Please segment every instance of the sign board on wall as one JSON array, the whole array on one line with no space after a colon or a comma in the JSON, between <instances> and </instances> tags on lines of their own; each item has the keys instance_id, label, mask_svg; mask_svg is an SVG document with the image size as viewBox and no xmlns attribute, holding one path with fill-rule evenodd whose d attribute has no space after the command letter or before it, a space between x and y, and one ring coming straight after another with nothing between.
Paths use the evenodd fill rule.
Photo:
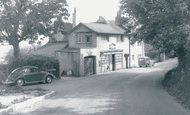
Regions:
<instances>
[{"instance_id":1,"label":"sign board on wall","mask_svg":"<svg viewBox=\"0 0 190 115\"><path fill-rule=\"evenodd\" d=\"M109 45L109 49L116 49L116 44L112 43Z\"/></svg>"},{"instance_id":2,"label":"sign board on wall","mask_svg":"<svg viewBox=\"0 0 190 115\"><path fill-rule=\"evenodd\" d=\"M92 55L92 51L89 49L87 52L88 55Z\"/></svg>"}]
</instances>

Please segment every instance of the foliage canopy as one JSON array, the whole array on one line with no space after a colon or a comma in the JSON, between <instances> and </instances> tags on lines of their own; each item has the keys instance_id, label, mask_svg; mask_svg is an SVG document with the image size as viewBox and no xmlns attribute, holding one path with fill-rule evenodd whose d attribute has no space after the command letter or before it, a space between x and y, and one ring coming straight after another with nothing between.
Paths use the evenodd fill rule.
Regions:
<instances>
[{"instance_id":1,"label":"foliage canopy","mask_svg":"<svg viewBox=\"0 0 190 115\"><path fill-rule=\"evenodd\" d=\"M13 46L15 59L18 59L20 51L19 47L19 43L24 40L28 40L34 41L38 39L38 35L52 36L59 28L64 28L64 21L67 20L68 16L69 16L67 8L67 4L66 0L1 0L0 3L0 41L2 42L6 41L7 42L11 45Z\"/></svg>"},{"instance_id":2,"label":"foliage canopy","mask_svg":"<svg viewBox=\"0 0 190 115\"><path fill-rule=\"evenodd\" d=\"M190 36L189 38L190 31L189 33L190 27L190 1L188 0L121 0L122 22L123 27L131 25L133 26L133 31L129 31L131 36L132 35L133 35L132 39L138 40L142 40L149 44L153 45L155 48L162 52L169 53L173 52L178 58L179 63L179 67L183 68L184 69L188 69L190 66L190 58L189 60L190 52Z\"/></svg>"},{"instance_id":3,"label":"foliage canopy","mask_svg":"<svg viewBox=\"0 0 190 115\"><path fill-rule=\"evenodd\" d=\"M189 21L190 17L190 1L186 0L122 0L121 3L121 7L123 14L123 20L129 20L129 18L133 20L133 21L138 27L135 32L135 38L142 39L146 42L151 44L155 46L156 48L160 49L164 52L177 51L182 47L187 47L189 43L189 33L190 25ZM125 25L129 23L130 22L124 21L123 25Z\"/></svg>"}]
</instances>

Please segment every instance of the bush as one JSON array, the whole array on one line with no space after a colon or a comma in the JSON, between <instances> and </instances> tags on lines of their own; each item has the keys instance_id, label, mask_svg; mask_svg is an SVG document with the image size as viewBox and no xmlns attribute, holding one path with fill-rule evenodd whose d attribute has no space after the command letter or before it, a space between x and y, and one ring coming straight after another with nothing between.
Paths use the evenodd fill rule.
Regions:
<instances>
[{"instance_id":1,"label":"bush","mask_svg":"<svg viewBox=\"0 0 190 115\"><path fill-rule=\"evenodd\" d=\"M0 64L0 85L2 85L2 80L3 82L6 78L7 74L8 71L7 70L7 65L4 64Z\"/></svg>"},{"instance_id":2,"label":"bush","mask_svg":"<svg viewBox=\"0 0 190 115\"><path fill-rule=\"evenodd\" d=\"M188 108L190 108L190 78L189 80L190 76L190 72L184 72L178 67L179 68L174 68L174 69L169 71L166 75L162 82L164 87L168 91L170 95L174 96L182 105Z\"/></svg>"},{"instance_id":3,"label":"bush","mask_svg":"<svg viewBox=\"0 0 190 115\"><path fill-rule=\"evenodd\" d=\"M39 69L44 71L48 71L53 74L57 77L59 77L59 63L58 59L57 59L54 57L50 57L39 55L22 55L18 61L17 59L17 67L26 66L35 66L39 68ZM13 66L14 64L13 60L9 60L9 72L10 72L16 68L16 67Z\"/></svg>"}]
</instances>

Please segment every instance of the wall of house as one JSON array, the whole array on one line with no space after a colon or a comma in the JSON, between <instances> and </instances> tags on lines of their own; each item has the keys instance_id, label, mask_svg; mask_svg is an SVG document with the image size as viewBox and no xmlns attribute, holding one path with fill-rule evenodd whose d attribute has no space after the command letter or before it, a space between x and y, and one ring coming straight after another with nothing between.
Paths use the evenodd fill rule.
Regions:
<instances>
[{"instance_id":1,"label":"wall of house","mask_svg":"<svg viewBox=\"0 0 190 115\"><path fill-rule=\"evenodd\" d=\"M101 62L102 55L101 52L108 52L103 54L108 55L110 55L109 56L113 54L118 55L122 54L122 62L120 63L116 63L116 69L126 68L126 61L124 55L125 54L129 54L129 41L127 37L122 38L124 39L123 41L119 41L117 40L119 36L117 35L110 35L109 37L109 41L103 40L101 35L97 35L97 48L86 49L80 49L80 71L81 75L84 75L84 58L90 56L95 56L96 58L96 73L100 73L108 71L112 71L110 70L113 68L109 67L109 70L107 66L109 65L103 65ZM111 47L109 46L113 44L115 44L115 47Z\"/></svg>"},{"instance_id":2,"label":"wall of house","mask_svg":"<svg viewBox=\"0 0 190 115\"><path fill-rule=\"evenodd\" d=\"M123 51L122 57L123 61L123 64L121 68L126 68L126 60L124 56L125 54L129 54L129 40L128 38L124 36L123 39L123 41L119 41L116 39L120 39L118 37L120 36L116 35L110 35L109 37L109 41L102 40L102 36L99 35L97 38L97 47L99 50L100 51L112 50L110 47L111 44L115 44L115 49L122 49Z\"/></svg>"},{"instance_id":3,"label":"wall of house","mask_svg":"<svg viewBox=\"0 0 190 115\"><path fill-rule=\"evenodd\" d=\"M136 42L135 44L131 45L131 56L130 54L131 60L131 67L139 67L138 60L139 57L141 57L145 56L144 45L144 43L143 42L139 43Z\"/></svg>"},{"instance_id":4,"label":"wall of house","mask_svg":"<svg viewBox=\"0 0 190 115\"><path fill-rule=\"evenodd\" d=\"M72 70L76 76L84 76L85 74L85 69L84 58L90 56L94 56L96 60L95 63L96 61L95 67L96 65L96 73L100 73L108 71L112 71L112 65L109 65L110 66L108 70L108 65L106 65L102 64L102 55L106 55L111 56L112 54L117 55L121 55L122 62L118 63L116 63L116 70L124 68L129 65L129 61L127 65L126 64L125 54L129 54L129 40L127 37L123 37L123 41L116 40L120 37L117 35L110 35L108 41L104 39L102 39L102 35L97 35L96 41L97 45L97 47L95 48L89 48L87 47L78 49L78 52L71 52L73 51L67 52L62 52L58 55L60 63L60 74L64 71L62 70L67 71ZM144 51L143 47L144 45L143 43L140 45L136 43L133 45L131 45L131 67L138 67L138 56L144 56ZM116 44L113 46L111 45ZM133 56L134 54L134 58Z\"/></svg>"},{"instance_id":5,"label":"wall of house","mask_svg":"<svg viewBox=\"0 0 190 115\"><path fill-rule=\"evenodd\" d=\"M74 48L95 48L97 45L96 37L96 33L93 32L87 28L83 26L79 26L76 30L75 28L75 32L74 30L69 36L69 47ZM87 43L86 42L82 43L78 43L77 38L77 34L80 33L80 36L81 34L84 39L85 37L85 35L89 35L90 33L92 35L91 40L91 42Z\"/></svg>"},{"instance_id":6,"label":"wall of house","mask_svg":"<svg viewBox=\"0 0 190 115\"><path fill-rule=\"evenodd\" d=\"M112 71L113 67L111 62L110 61L113 55L117 58L119 57L120 62L119 60L116 64L116 66L115 70L123 68L132 67L138 67L138 57L140 56L144 56L144 44L142 43L141 45L137 44L131 45L131 53L130 57L131 61L131 65L129 65L129 57L127 61L126 59L126 55L129 55L129 40L127 36L123 36L121 40L121 35L100 34L97 34L84 26L78 26L78 28L73 31L69 36L69 48L78 48L80 49L78 54L76 55L67 53L63 54L60 55L62 62L61 60L62 65L61 70L69 69L73 69L74 70L77 66L79 70L76 70L80 73L80 77L85 75L85 69L84 65L85 61L84 62L85 57L92 56L94 56L96 60L96 65L95 63L96 69L96 73L99 73L107 71ZM78 43L77 36L79 32L82 37L84 37L87 33L89 36L89 32L92 36L91 39L91 42L85 43L87 42L82 43ZM102 63L103 61L102 62L103 57L107 57L105 58L110 60L109 61L108 63ZM65 59L69 61L65 62L64 61ZM109 38L107 38L107 35L109 35ZM73 58L78 57L75 59ZM68 55L70 56L65 56Z\"/></svg>"}]
</instances>

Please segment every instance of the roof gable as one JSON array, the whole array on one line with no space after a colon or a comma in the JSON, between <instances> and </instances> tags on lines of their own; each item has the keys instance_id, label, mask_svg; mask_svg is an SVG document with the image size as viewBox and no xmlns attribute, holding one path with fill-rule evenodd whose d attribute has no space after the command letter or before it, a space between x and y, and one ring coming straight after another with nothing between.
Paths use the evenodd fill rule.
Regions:
<instances>
[{"instance_id":1,"label":"roof gable","mask_svg":"<svg viewBox=\"0 0 190 115\"><path fill-rule=\"evenodd\" d=\"M79 28L80 30L82 26L83 27L89 30L90 31L97 33L96 31L92 30L92 29L87 27L84 23L79 23L78 25L74 27L70 33L71 33L78 30ZM78 31L81 32L83 31Z\"/></svg>"}]
</instances>

